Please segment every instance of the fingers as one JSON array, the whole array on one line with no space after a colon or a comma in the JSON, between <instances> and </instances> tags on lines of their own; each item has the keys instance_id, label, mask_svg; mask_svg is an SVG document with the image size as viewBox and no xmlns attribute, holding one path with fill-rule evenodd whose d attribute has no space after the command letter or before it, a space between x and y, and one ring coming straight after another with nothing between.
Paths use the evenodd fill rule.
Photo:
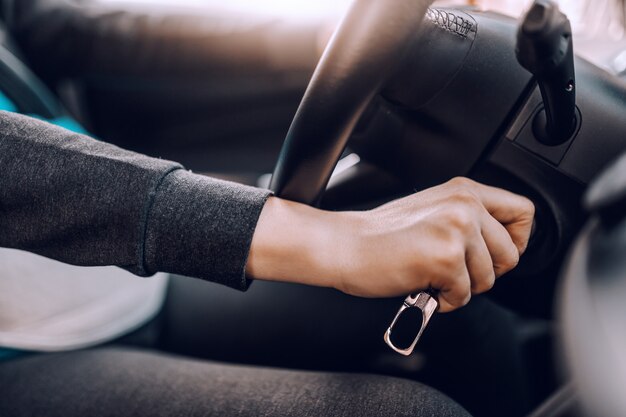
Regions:
<instances>
[{"instance_id":1,"label":"fingers","mask_svg":"<svg viewBox=\"0 0 626 417\"><path fill-rule=\"evenodd\" d=\"M468 243L466 258L466 264L471 284L471 294L479 294L488 291L493 287L496 276L493 263L492 258L484 239L477 232L477 236Z\"/></svg>"},{"instance_id":2,"label":"fingers","mask_svg":"<svg viewBox=\"0 0 626 417\"><path fill-rule=\"evenodd\" d=\"M454 279L450 283L439 288L439 296L438 294L439 307L438 311L443 313L452 311L464 306L471 300L471 288L469 272L464 266L457 274Z\"/></svg>"},{"instance_id":3,"label":"fingers","mask_svg":"<svg viewBox=\"0 0 626 417\"><path fill-rule=\"evenodd\" d=\"M451 181L460 186L466 187L476 194L481 202L492 217L504 226L518 250L518 254L523 254L526 249L530 235L535 212L534 204L527 198L502 189L478 183L472 180L465 178L456 178Z\"/></svg>"},{"instance_id":4,"label":"fingers","mask_svg":"<svg viewBox=\"0 0 626 417\"><path fill-rule=\"evenodd\" d=\"M490 255L493 269L496 277L499 277L512 269L518 264L520 256L520 251L515 244L506 228L485 211L483 216L481 228L482 237Z\"/></svg>"},{"instance_id":5,"label":"fingers","mask_svg":"<svg viewBox=\"0 0 626 417\"><path fill-rule=\"evenodd\" d=\"M532 220L534 213L534 206L529 199L520 195L499 188L486 185L467 179L465 179L469 184L472 189L477 195L489 213L497 220L501 223L506 224L520 221L529 218Z\"/></svg>"},{"instance_id":6,"label":"fingers","mask_svg":"<svg viewBox=\"0 0 626 417\"><path fill-rule=\"evenodd\" d=\"M508 232L511 237L513 242L517 248L520 255L521 255L526 251L530 237L534 218L534 206L533 204L532 215L524 217L524 218L512 223L504 224L504 226Z\"/></svg>"},{"instance_id":7,"label":"fingers","mask_svg":"<svg viewBox=\"0 0 626 417\"><path fill-rule=\"evenodd\" d=\"M440 288L440 294L439 299L440 307L439 312L449 312L464 306L469 302L472 294L479 294L488 291L493 287L496 277L492 260L492 256L485 241L478 230L473 237L468 240L465 259L465 263L456 274L448 276L449 284ZM513 245L513 250L517 253L516 249ZM508 239L508 233L504 232Z\"/></svg>"}]
</instances>

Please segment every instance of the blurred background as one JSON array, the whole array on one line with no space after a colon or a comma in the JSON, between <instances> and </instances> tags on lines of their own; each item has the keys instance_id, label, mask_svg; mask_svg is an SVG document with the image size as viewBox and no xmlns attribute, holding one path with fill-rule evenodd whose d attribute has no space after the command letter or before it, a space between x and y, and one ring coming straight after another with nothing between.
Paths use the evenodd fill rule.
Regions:
<instances>
[{"instance_id":1,"label":"blurred background","mask_svg":"<svg viewBox=\"0 0 626 417\"><path fill-rule=\"evenodd\" d=\"M259 176L272 171L280 146L318 59L337 22L350 4L349 0L86 0L79 3L88 8L90 4L112 12L121 9L132 12L126 26L133 27L134 42L145 40L146 45L138 45L143 64L130 71L123 67L138 56L122 37L112 38L121 57L110 54L82 73L60 79L46 76L50 63L42 63L38 74L59 94L70 111L93 133L116 144L142 152L179 161L191 169L255 185ZM622 74L626 69L626 43L624 39L624 2L620 0L559 0L560 6L568 15L574 27L575 52L612 73ZM443 0L435 2L436 6L469 6L517 17L529 6L531 0ZM114 31L105 28L98 32L103 36Z\"/></svg>"},{"instance_id":2,"label":"blurred background","mask_svg":"<svg viewBox=\"0 0 626 417\"><path fill-rule=\"evenodd\" d=\"M350 0L318 0L314 2L306 0L270 0L266 1L250 0L230 0L226 2L217 0L96 0L103 3L118 4L146 4L184 8L196 8L266 15L292 19L310 19L339 17L350 4ZM625 12L623 0L554 0L559 4L560 8L568 14L577 34L592 37L605 37L606 39L617 40L622 38L624 29L623 23ZM473 6L485 10L490 10L516 17L522 14L525 9L531 4L533 0L437 0L434 5L443 7L452 6Z\"/></svg>"}]
</instances>

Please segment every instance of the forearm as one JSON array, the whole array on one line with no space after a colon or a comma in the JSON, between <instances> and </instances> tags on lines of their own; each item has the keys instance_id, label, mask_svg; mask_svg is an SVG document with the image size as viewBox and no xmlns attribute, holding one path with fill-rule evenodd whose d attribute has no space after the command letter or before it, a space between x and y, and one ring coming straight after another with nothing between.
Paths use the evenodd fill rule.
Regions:
<instances>
[{"instance_id":1,"label":"forearm","mask_svg":"<svg viewBox=\"0 0 626 417\"><path fill-rule=\"evenodd\" d=\"M263 209L252 242L246 270L250 276L258 279L289 282L336 288L341 272L337 267L337 260L342 259L341 249L349 246L337 240L351 240L351 221L349 213L323 211L309 206L271 197Z\"/></svg>"},{"instance_id":2,"label":"forearm","mask_svg":"<svg viewBox=\"0 0 626 417\"><path fill-rule=\"evenodd\" d=\"M178 273L211 280L242 289L248 285L243 273L250 240L268 192L188 173L177 163L147 157L23 116L0 112L0 165L2 172L0 179L0 246L26 250L69 263L88 266L103 265L117 265L139 275L149 275L158 271Z\"/></svg>"}]
</instances>

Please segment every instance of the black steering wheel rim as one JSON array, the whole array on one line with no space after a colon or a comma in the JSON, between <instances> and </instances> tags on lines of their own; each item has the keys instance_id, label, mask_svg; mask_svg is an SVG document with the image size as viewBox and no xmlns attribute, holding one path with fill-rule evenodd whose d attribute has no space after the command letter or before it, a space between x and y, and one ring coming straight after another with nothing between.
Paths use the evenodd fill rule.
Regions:
<instances>
[{"instance_id":1,"label":"black steering wheel rim","mask_svg":"<svg viewBox=\"0 0 626 417\"><path fill-rule=\"evenodd\" d=\"M419 30L431 0L355 0L331 39L315 71L288 132L269 187L277 196L306 204L314 205L319 202L337 162L357 122L373 98L381 89L402 60Z\"/></svg>"}]
</instances>

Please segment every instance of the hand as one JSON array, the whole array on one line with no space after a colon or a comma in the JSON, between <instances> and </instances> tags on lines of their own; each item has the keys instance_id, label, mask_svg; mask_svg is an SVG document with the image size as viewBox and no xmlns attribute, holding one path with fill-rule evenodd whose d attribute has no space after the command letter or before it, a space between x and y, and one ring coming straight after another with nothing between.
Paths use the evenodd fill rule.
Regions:
<instances>
[{"instance_id":1,"label":"hand","mask_svg":"<svg viewBox=\"0 0 626 417\"><path fill-rule=\"evenodd\" d=\"M337 287L348 294L370 297L404 295L429 287L439 290L440 311L449 311L467 304L471 296L491 289L496 279L516 266L527 245L534 216L534 206L528 199L497 188L486 186L464 178L456 178L444 184L388 204L371 211L353 214L358 220L350 249L343 263L343 273Z\"/></svg>"},{"instance_id":2,"label":"hand","mask_svg":"<svg viewBox=\"0 0 626 417\"><path fill-rule=\"evenodd\" d=\"M421 289L432 288L439 290L440 312L450 311L467 304L472 294L485 292L493 286L495 279L515 267L527 245L534 216L534 206L528 199L500 189L483 185L464 178L456 178L446 183L390 203L373 210L361 212L327 212L271 197L263 211L253 239L247 270L252 277L333 287L352 295L367 297L385 297L406 295Z\"/></svg>"}]
</instances>

